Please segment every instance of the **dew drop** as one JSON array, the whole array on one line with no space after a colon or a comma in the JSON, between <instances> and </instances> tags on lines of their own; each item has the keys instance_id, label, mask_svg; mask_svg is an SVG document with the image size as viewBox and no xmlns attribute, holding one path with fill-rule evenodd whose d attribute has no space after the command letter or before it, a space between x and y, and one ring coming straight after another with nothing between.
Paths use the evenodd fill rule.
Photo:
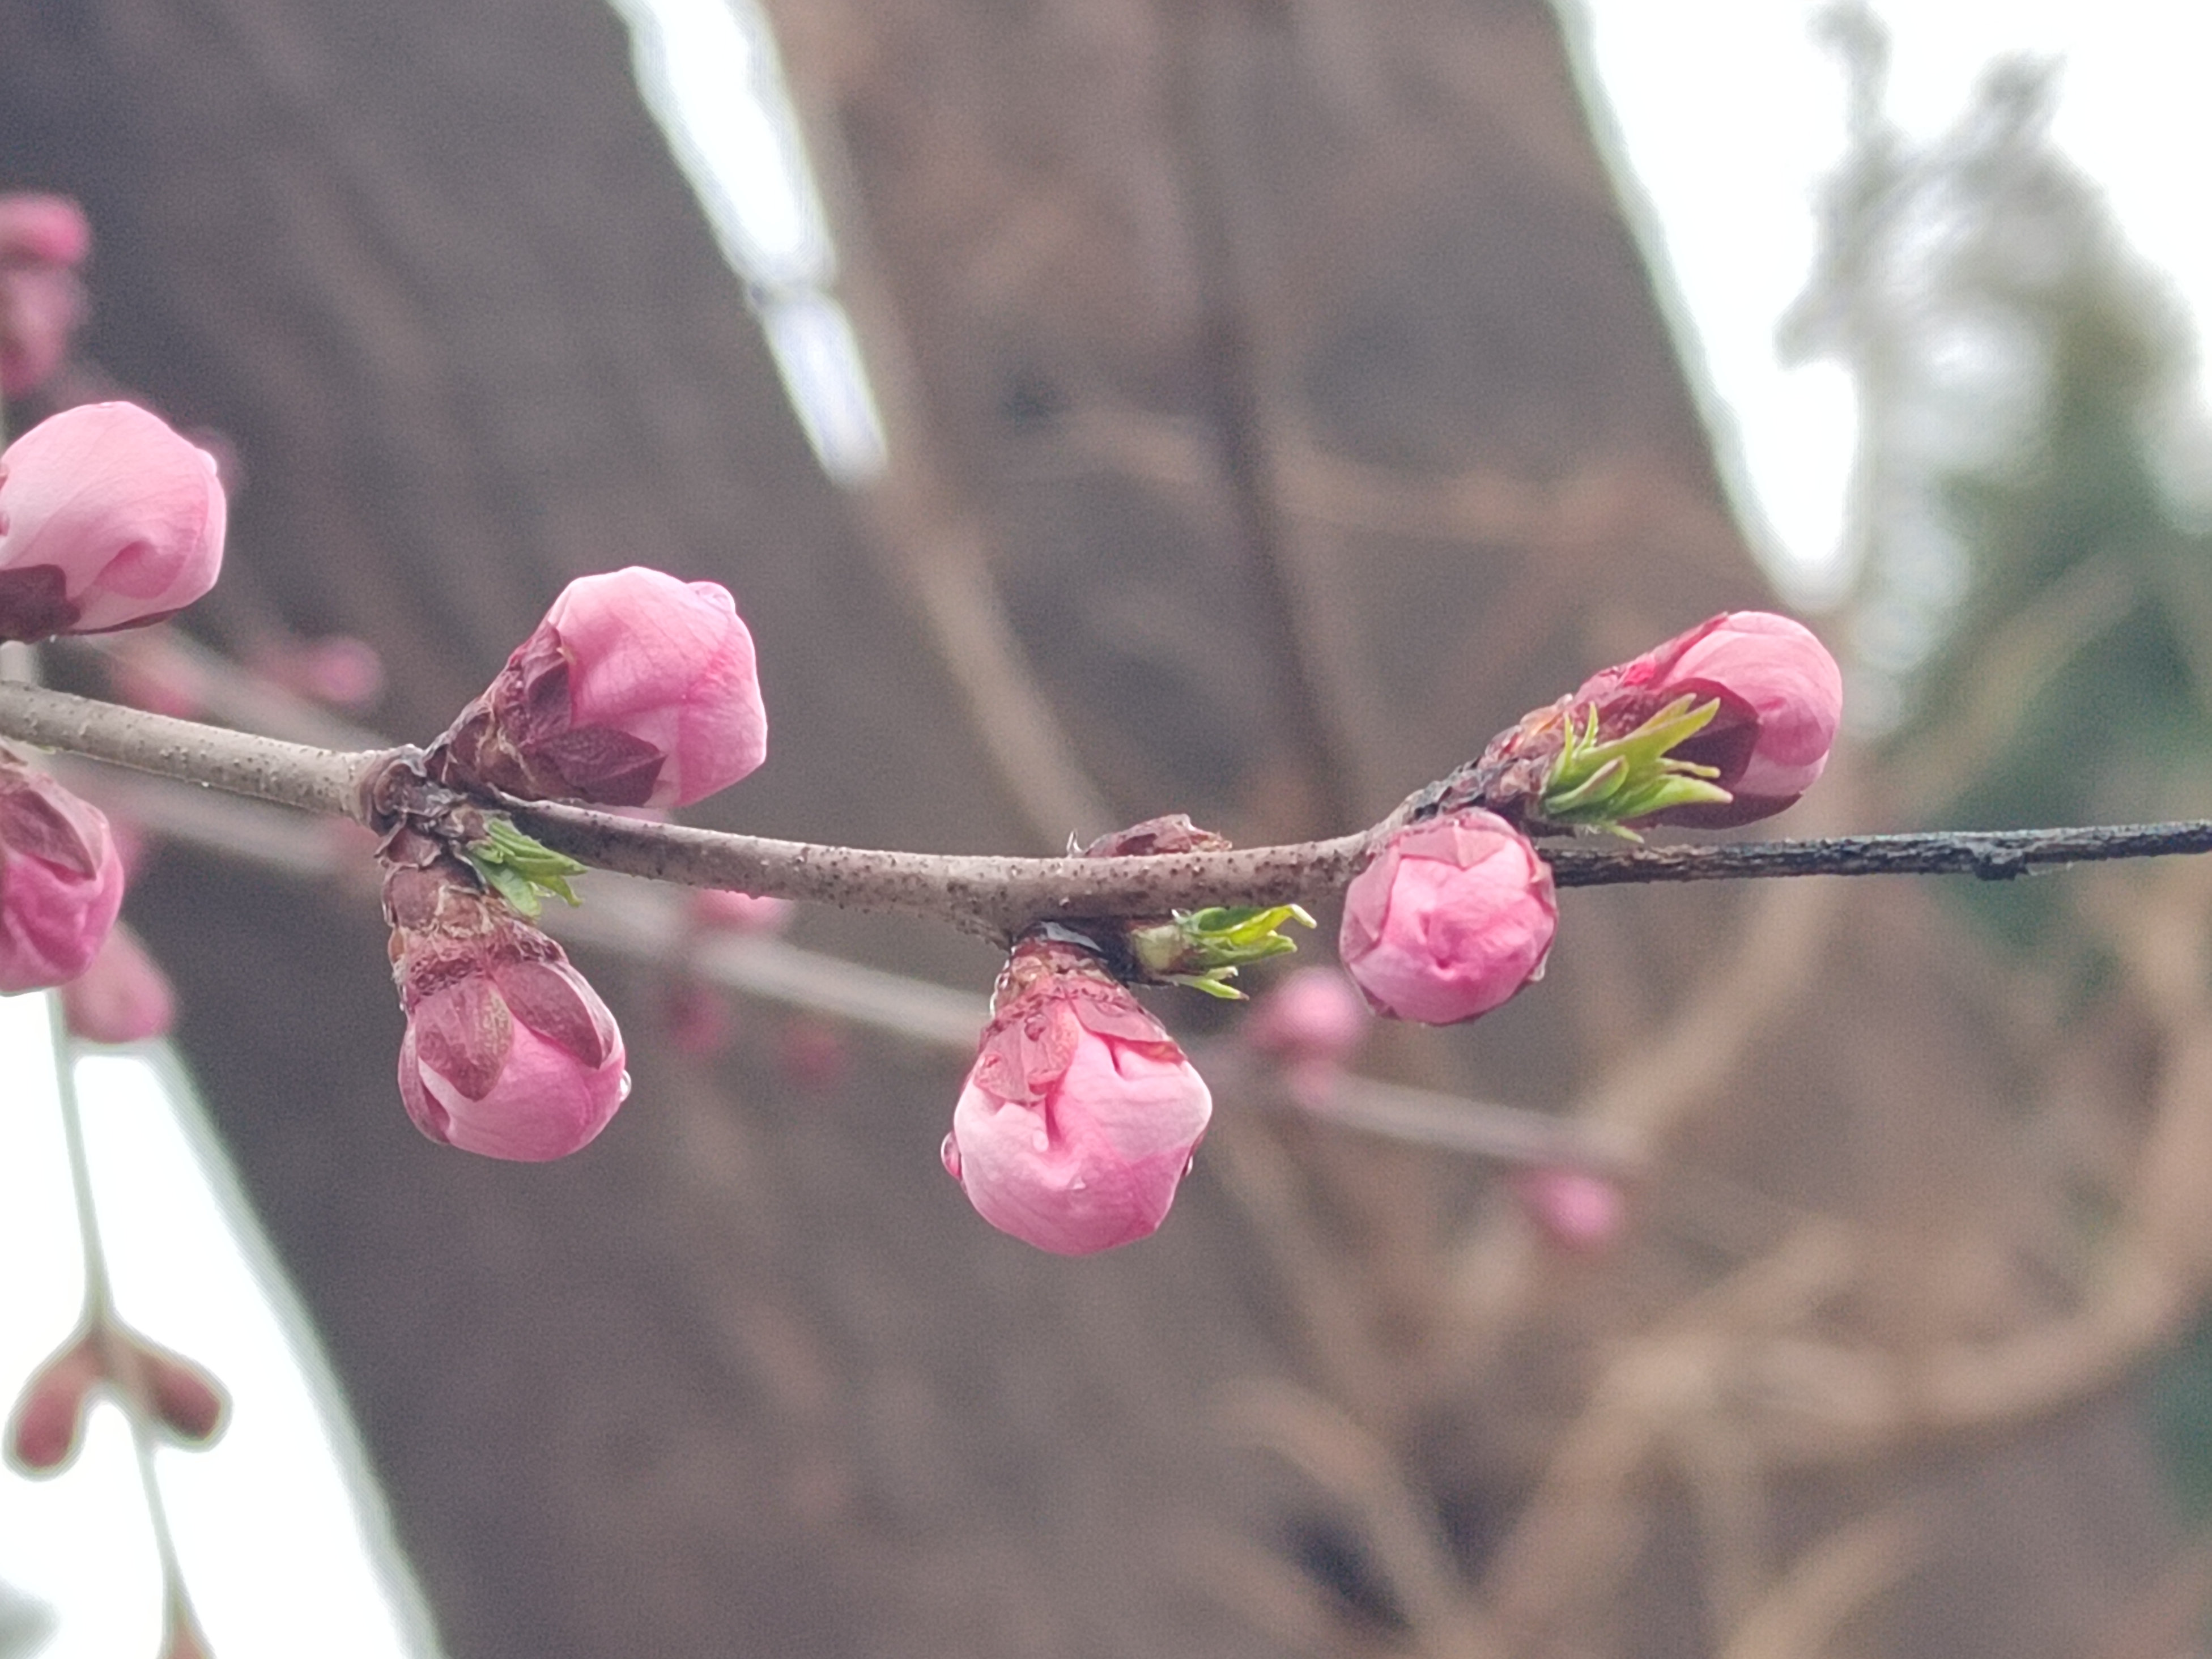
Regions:
<instances>
[{"instance_id":1,"label":"dew drop","mask_svg":"<svg viewBox=\"0 0 2212 1659\"><path fill-rule=\"evenodd\" d=\"M941 1161L948 1174L957 1181L961 1177L962 1158L955 1136L948 1133L942 1144L940 1152Z\"/></svg>"}]
</instances>

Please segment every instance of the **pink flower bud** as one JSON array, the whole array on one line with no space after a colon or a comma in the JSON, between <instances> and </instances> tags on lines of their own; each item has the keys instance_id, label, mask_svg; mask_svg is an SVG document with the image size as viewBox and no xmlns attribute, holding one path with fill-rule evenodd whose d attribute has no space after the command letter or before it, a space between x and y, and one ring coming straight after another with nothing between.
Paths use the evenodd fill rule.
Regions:
<instances>
[{"instance_id":1,"label":"pink flower bud","mask_svg":"<svg viewBox=\"0 0 2212 1659\"><path fill-rule=\"evenodd\" d=\"M1364 1041L1372 1018L1356 987L1339 969L1311 966L1295 970L1256 1000L1243 1033L1254 1048L1291 1065L1342 1066Z\"/></svg>"},{"instance_id":2,"label":"pink flower bud","mask_svg":"<svg viewBox=\"0 0 2212 1659\"><path fill-rule=\"evenodd\" d=\"M599 1134L629 1092L625 1049L612 1015L556 943L461 872L402 864L390 869L384 889L386 915L393 927L394 969L408 1023L398 1064L399 1089L411 1120L432 1139L498 1158L546 1161L577 1152Z\"/></svg>"},{"instance_id":3,"label":"pink flower bud","mask_svg":"<svg viewBox=\"0 0 2212 1659\"><path fill-rule=\"evenodd\" d=\"M0 994L61 985L86 971L114 924L125 884L121 863L104 816L47 776L0 752Z\"/></svg>"},{"instance_id":4,"label":"pink flower bud","mask_svg":"<svg viewBox=\"0 0 2212 1659\"><path fill-rule=\"evenodd\" d=\"M755 668L753 641L726 589L709 582L685 583L656 570L632 567L573 581L493 683L434 744L428 763L435 776L456 787L489 785L522 798L566 799L612 806L679 806L703 799L752 772L765 757L767 723Z\"/></svg>"},{"instance_id":5,"label":"pink flower bud","mask_svg":"<svg viewBox=\"0 0 2212 1659\"><path fill-rule=\"evenodd\" d=\"M131 1334L124 1334L134 1351L129 1362L137 1370L135 1384L152 1413L180 1442L194 1445L208 1443L219 1435L226 1422L229 1404L226 1391L207 1371L195 1363Z\"/></svg>"},{"instance_id":6,"label":"pink flower bud","mask_svg":"<svg viewBox=\"0 0 2212 1659\"><path fill-rule=\"evenodd\" d=\"M1046 1250L1071 1255L1105 1250L1151 1235L1164 1218L1212 1113L1207 1086L1159 1023L1080 945L1025 939L1009 963L943 1149L944 1162L981 1216L994 1226Z\"/></svg>"},{"instance_id":7,"label":"pink flower bud","mask_svg":"<svg viewBox=\"0 0 2212 1659\"><path fill-rule=\"evenodd\" d=\"M1382 1015L1439 1025L1472 1018L1500 1005L1542 973L1557 921L1552 872L1524 836L1492 812L1471 810L1401 828L1349 885L1340 938L1340 957L1374 1010Z\"/></svg>"},{"instance_id":8,"label":"pink flower bud","mask_svg":"<svg viewBox=\"0 0 2212 1659\"><path fill-rule=\"evenodd\" d=\"M128 927L118 923L107 937L85 972L61 986L60 994L68 1029L79 1038L94 1042L117 1044L141 1042L167 1035L175 1022L174 992L166 975Z\"/></svg>"},{"instance_id":9,"label":"pink flower bud","mask_svg":"<svg viewBox=\"0 0 2212 1659\"><path fill-rule=\"evenodd\" d=\"M1617 1240L1627 1223L1626 1200L1618 1182L1583 1170L1562 1167L1530 1169L1516 1174L1511 1188L1530 1222L1554 1248L1576 1255L1603 1251Z\"/></svg>"},{"instance_id":10,"label":"pink flower bud","mask_svg":"<svg viewBox=\"0 0 2212 1659\"><path fill-rule=\"evenodd\" d=\"M107 403L72 407L40 423L0 453L0 638L34 641L60 633L95 633L151 623L175 613L208 591L220 570L226 520L225 498L212 460L152 415L127 403Z\"/></svg>"},{"instance_id":11,"label":"pink flower bud","mask_svg":"<svg viewBox=\"0 0 2212 1659\"><path fill-rule=\"evenodd\" d=\"M1674 751L1680 758L1718 769L1715 782L1735 798L1729 802L1674 807L1638 822L1717 827L1745 823L1778 812L1795 802L1820 775L1841 723L1841 674L1832 655L1809 629L1790 618L1759 611L1723 612L1632 660L1590 677L1571 699L1576 708L1596 707L1603 735L1626 732L1685 694L1721 704L1711 724Z\"/></svg>"}]
</instances>

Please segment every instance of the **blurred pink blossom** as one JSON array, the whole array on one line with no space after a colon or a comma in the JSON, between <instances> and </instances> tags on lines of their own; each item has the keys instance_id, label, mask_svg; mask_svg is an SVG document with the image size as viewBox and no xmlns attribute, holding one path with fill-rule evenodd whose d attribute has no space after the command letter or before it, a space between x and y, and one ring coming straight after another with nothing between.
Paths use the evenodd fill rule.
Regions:
<instances>
[{"instance_id":1,"label":"blurred pink blossom","mask_svg":"<svg viewBox=\"0 0 2212 1659\"><path fill-rule=\"evenodd\" d=\"M0 193L0 264L37 264L75 268L90 256L92 230L80 204L68 197L39 192Z\"/></svg>"},{"instance_id":2,"label":"blurred pink blossom","mask_svg":"<svg viewBox=\"0 0 2212 1659\"><path fill-rule=\"evenodd\" d=\"M128 403L84 404L51 416L0 452L0 638L33 641L63 633L96 633L151 623L173 614L208 592L220 570L226 520L225 498L211 459L154 416Z\"/></svg>"},{"instance_id":3,"label":"blurred pink blossom","mask_svg":"<svg viewBox=\"0 0 2212 1659\"><path fill-rule=\"evenodd\" d=\"M0 994L64 984L85 971L113 927L125 884L120 860L104 816L49 777L0 750Z\"/></svg>"},{"instance_id":4,"label":"blurred pink blossom","mask_svg":"<svg viewBox=\"0 0 2212 1659\"><path fill-rule=\"evenodd\" d=\"M694 927L701 930L742 934L780 934L787 929L796 911L791 901L777 897L757 896L732 890L695 889L690 894L689 914Z\"/></svg>"},{"instance_id":5,"label":"blurred pink blossom","mask_svg":"<svg viewBox=\"0 0 2212 1659\"><path fill-rule=\"evenodd\" d=\"M338 708L357 712L373 708L382 696L386 682L381 655L366 641L349 635L330 635L264 647L252 655L252 667L285 690Z\"/></svg>"},{"instance_id":6,"label":"blurred pink blossom","mask_svg":"<svg viewBox=\"0 0 2212 1659\"><path fill-rule=\"evenodd\" d=\"M1469 810L1399 829L1347 889L1340 939L1340 957L1372 1007L1384 1016L1440 1025L1470 1019L1498 1006L1541 975L1557 922L1552 872L1524 836L1503 819L1486 811Z\"/></svg>"},{"instance_id":7,"label":"blurred pink blossom","mask_svg":"<svg viewBox=\"0 0 2212 1659\"><path fill-rule=\"evenodd\" d=\"M68 1030L80 1038L94 1042L117 1044L141 1042L167 1035L175 1022L175 996L167 976L128 926L118 923L84 972L59 988Z\"/></svg>"},{"instance_id":8,"label":"blurred pink blossom","mask_svg":"<svg viewBox=\"0 0 2212 1659\"><path fill-rule=\"evenodd\" d=\"M727 1049L738 1030L726 994L712 986L689 980L680 981L667 988L661 1007L663 1030L669 1043L677 1052L696 1058L709 1058Z\"/></svg>"},{"instance_id":9,"label":"blurred pink blossom","mask_svg":"<svg viewBox=\"0 0 2212 1659\"><path fill-rule=\"evenodd\" d=\"M1358 989L1340 969L1316 966L1296 969L1256 999L1243 1030L1246 1039L1257 1050L1276 1057L1285 1064L1342 1066L1364 1040L1372 1018Z\"/></svg>"},{"instance_id":10,"label":"blurred pink blossom","mask_svg":"<svg viewBox=\"0 0 2212 1659\"><path fill-rule=\"evenodd\" d=\"M700 799L750 774L766 757L767 722L757 677L753 641L726 589L708 582L685 583L658 571L634 567L571 582L489 689L468 707L434 746L428 762L435 775L459 787L483 782L523 798L566 799L612 806L678 807Z\"/></svg>"},{"instance_id":11,"label":"blurred pink blossom","mask_svg":"<svg viewBox=\"0 0 2212 1659\"><path fill-rule=\"evenodd\" d=\"M1030 939L1016 945L943 1147L943 1160L982 1218L1001 1230L1046 1250L1071 1255L1099 1252L1146 1237L1161 1224L1211 1117L1212 1102L1206 1085L1161 1024L1081 946Z\"/></svg>"},{"instance_id":12,"label":"blurred pink blossom","mask_svg":"<svg viewBox=\"0 0 2212 1659\"><path fill-rule=\"evenodd\" d=\"M393 930L394 972L408 1023L398 1064L399 1088L409 1115L428 1138L484 1155L518 1161L550 1161L581 1149L602 1130L629 1091L624 1046L612 1015L554 941L465 877L442 869L404 864L387 869L384 907Z\"/></svg>"},{"instance_id":13,"label":"blurred pink blossom","mask_svg":"<svg viewBox=\"0 0 2212 1659\"><path fill-rule=\"evenodd\" d=\"M818 1095L833 1089L842 1082L850 1067L850 1048L842 1031L836 1025L822 1019L799 1015L785 1021L777 1038L777 1057L781 1074L794 1086Z\"/></svg>"},{"instance_id":14,"label":"blurred pink blossom","mask_svg":"<svg viewBox=\"0 0 2212 1659\"><path fill-rule=\"evenodd\" d=\"M1790 618L1760 611L1724 612L1632 660L1594 675L1572 696L1571 706L1598 710L1602 736L1626 732L1685 694L1721 704L1711 724L1673 751L1679 758L1718 769L1717 784L1735 797L1730 802L1674 807L1640 821L1716 827L1747 823L1778 812L1795 802L1820 775L1841 723L1842 681L1836 661L1811 630Z\"/></svg>"},{"instance_id":15,"label":"blurred pink blossom","mask_svg":"<svg viewBox=\"0 0 2212 1659\"><path fill-rule=\"evenodd\" d=\"M1547 1167L1522 1170L1514 1176L1511 1188L1528 1219L1554 1248L1577 1254L1595 1253L1613 1245L1625 1229L1627 1218L1627 1201L1620 1183L1607 1177L1572 1167Z\"/></svg>"},{"instance_id":16,"label":"blurred pink blossom","mask_svg":"<svg viewBox=\"0 0 2212 1659\"><path fill-rule=\"evenodd\" d=\"M75 270L90 252L90 228L80 207L68 198L32 193L0 194L0 397L16 397L41 386L66 360L72 337L87 313L86 297Z\"/></svg>"},{"instance_id":17,"label":"blurred pink blossom","mask_svg":"<svg viewBox=\"0 0 2212 1659\"><path fill-rule=\"evenodd\" d=\"M107 1372L96 1335L81 1331L33 1372L11 1411L7 1444L9 1459L20 1471L34 1475L52 1473L67 1464L78 1447L87 1401L92 1390L104 1380Z\"/></svg>"},{"instance_id":18,"label":"blurred pink blossom","mask_svg":"<svg viewBox=\"0 0 2212 1659\"><path fill-rule=\"evenodd\" d=\"M10 1413L6 1444L9 1459L20 1470L35 1476L54 1473L69 1462L77 1450L88 1400L94 1389L106 1383L184 1444L204 1444L222 1432L230 1407L226 1391L204 1368L113 1321L81 1327L33 1373Z\"/></svg>"}]
</instances>

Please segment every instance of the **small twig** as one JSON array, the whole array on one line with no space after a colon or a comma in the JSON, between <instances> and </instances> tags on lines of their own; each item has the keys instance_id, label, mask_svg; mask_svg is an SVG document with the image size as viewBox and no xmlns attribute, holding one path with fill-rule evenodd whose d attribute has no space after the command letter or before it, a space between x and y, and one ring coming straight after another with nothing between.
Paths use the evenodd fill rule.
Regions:
<instances>
[{"instance_id":1,"label":"small twig","mask_svg":"<svg viewBox=\"0 0 2212 1659\"><path fill-rule=\"evenodd\" d=\"M1324 901L1341 891L1396 814L1366 830L1328 840L1228 851L1101 860L927 854L792 842L649 823L564 805L505 803L517 824L550 846L599 867L655 879L926 917L988 935L1006 936L1037 920L1162 915L1177 908ZM1822 875L1966 873L1997 880L2069 864L2212 851L2212 820L2157 824L1853 836L1720 845L1547 848L1545 854L1561 887ZM0 735L307 811L363 817L363 780L392 753L331 751L173 719L17 683L0 684Z\"/></svg>"},{"instance_id":2,"label":"small twig","mask_svg":"<svg viewBox=\"0 0 2212 1659\"><path fill-rule=\"evenodd\" d=\"M1559 885L1565 887L1820 875L1971 874L1984 880L2010 880L2036 870L2086 862L2212 852L2212 821L2192 820L2142 825L2090 826L1995 831L1927 832L1719 845L1546 849Z\"/></svg>"},{"instance_id":3,"label":"small twig","mask_svg":"<svg viewBox=\"0 0 2212 1659\"><path fill-rule=\"evenodd\" d=\"M0 682L0 735L45 748L81 754L125 766L307 811L360 817L359 781L377 754L334 751L173 718L18 682Z\"/></svg>"}]
</instances>

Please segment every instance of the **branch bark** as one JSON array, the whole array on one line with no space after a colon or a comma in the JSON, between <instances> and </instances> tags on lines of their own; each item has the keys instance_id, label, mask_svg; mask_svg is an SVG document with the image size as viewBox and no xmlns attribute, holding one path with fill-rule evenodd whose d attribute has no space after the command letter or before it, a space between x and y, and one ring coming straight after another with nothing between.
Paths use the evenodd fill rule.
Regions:
<instances>
[{"instance_id":1,"label":"branch bark","mask_svg":"<svg viewBox=\"0 0 2212 1659\"><path fill-rule=\"evenodd\" d=\"M1006 937L1034 921L1164 914L1176 908L1324 901L1340 893L1398 815L1361 831L1327 840L1208 853L1102 860L920 854L785 841L639 821L572 805L500 801L489 803L545 844L596 866L644 878L934 919L987 936ZM1965 873L1998 881L2069 864L2212 852L2212 819L2154 824L1850 836L1729 844L1546 848L1545 854L1561 887L1826 875ZM0 735L291 807L367 821L364 781L401 751L333 751L198 724L21 684L0 682Z\"/></svg>"}]
</instances>

